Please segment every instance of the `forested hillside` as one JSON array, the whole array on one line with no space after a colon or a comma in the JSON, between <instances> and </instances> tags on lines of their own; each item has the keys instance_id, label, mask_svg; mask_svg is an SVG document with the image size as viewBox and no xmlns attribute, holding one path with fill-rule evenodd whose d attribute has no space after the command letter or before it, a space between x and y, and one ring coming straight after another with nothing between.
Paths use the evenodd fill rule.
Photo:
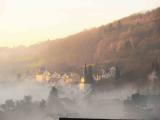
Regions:
<instances>
[{"instance_id":1,"label":"forested hillside","mask_svg":"<svg viewBox=\"0 0 160 120\"><path fill-rule=\"evenodd\" d=\"M77 69L84 65L85 63L89 64L102 63L119 63L123 64L123 69L127 75L134 76L136 75L136 77L146 75L151 69L151 64L155 57L160 57L160 8L144 13L139 13L132 15L102 26L88 30L83 31L78 33L62 39L52 40L37 44L27 47L21 46L13 48L0 48L0 67L1 72L21 72L26 71L33 70L41 66L47 66L51 71L62 70L72 70Z\"/></svg>"}]
</instances>

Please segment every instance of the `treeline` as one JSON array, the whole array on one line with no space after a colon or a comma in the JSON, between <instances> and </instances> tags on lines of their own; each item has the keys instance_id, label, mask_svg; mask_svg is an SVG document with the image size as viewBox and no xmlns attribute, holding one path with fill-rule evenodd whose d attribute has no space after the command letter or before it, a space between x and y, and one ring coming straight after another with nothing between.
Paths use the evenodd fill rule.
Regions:
<instances>
[{"instance_id":1,"label":"treeline","mask_svg":"<svg viewBox=\"0 0 160 120\"><path fill-rule=\"evenodd\" d=\"M75 113L75 111L67 110L69 109L64 106L64 104L75 103L71 99L59 98L57 89L54 86L51 90L49 95L47 99L46 100L34 101L32 100L32 96L23 96L25 97L21 100L15 100L9 99L11 100L6 100L5 103L0 105L0 120L44 120L53 119L58 120L60 116L61 117L74 116L78 116L78 113ZM73 105L75 104L71 104ZM71 107L70 105L69 107Z\"/></svg>"}]
</instances>

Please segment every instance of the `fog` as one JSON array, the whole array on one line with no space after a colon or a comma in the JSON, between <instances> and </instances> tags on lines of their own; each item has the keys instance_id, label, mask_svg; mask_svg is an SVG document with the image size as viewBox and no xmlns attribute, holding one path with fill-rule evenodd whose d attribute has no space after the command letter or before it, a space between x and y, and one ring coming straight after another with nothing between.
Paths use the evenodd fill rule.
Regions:
<instances>
[{"instance_id":1,"label":"fog","mask_svg":"<svg viewBox=\"0 0 160 120\"><path fill-rule=\"evenodd\" d=\"M51 87L47 86L44 85L37 82L36 81L36 80L32 78L28 78L24 80L17 80L14 78L10 78L10 80L1 80L0 85L0 103L3 103L8 99L18 100L23 99L24 96L31 95L33 98L33 100L37 100L46 99L48 97L49 91Z\"/></svg>"},{"instance_id":2,"label":"fog","mask_svg":"<svg viewBox=\"0 0 160 120\"><path fill-rule=\"evenodd\" d=\"M127 118L146 118L145 114L148 112L141 113L141 115L135 115L130 114L126 115L126 112L131 112L126 110L124 103L124 101L128 99L131 95L136 93L137 89L131 85L127 85L122 87L115 88L111 90L104 91L100 91L94 90L91 84L85 84L84 89L80 89L79 84L70 84L66 85L61 79L56 83L54 87L48 86L50 85L40 83L35 80L31 78L29 78L22 80L13 80L1 81L0 86L0 105L1 103L0 110L0 120L52 120L56 120L60 117L67 117L98 118L114 119ZM128 108L133 112L132 107Z\"/></svg>"}]
</instances>

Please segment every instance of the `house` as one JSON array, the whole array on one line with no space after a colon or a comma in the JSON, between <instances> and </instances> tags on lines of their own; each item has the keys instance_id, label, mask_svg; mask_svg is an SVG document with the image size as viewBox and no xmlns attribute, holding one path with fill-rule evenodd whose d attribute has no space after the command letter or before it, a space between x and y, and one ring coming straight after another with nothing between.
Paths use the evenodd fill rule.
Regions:
<instances>
[{"instance_id":1,"label":"house","mask_svg":"<svg viewBox=\"0 0 160 120\"><path fill-rule=\"evenodd\" d=\"M51 78L51 73L48 71L46 70L41 73L42 72L40 72L36 74L36 80L40 82L46 82L44 81L48 82Z\"/></svg>"}]
</instances>

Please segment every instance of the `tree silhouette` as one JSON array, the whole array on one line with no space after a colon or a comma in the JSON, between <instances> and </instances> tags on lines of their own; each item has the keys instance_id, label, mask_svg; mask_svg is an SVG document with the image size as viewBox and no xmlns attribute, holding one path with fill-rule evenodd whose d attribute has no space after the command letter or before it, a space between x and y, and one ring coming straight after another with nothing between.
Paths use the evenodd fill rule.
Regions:
<instances>
[{"instance_id":1,"label":"tree silhouette","mask_svg":"<svg viewBox=\"0 0 160 120\"><path fill-rule=\"evenodd\" d=\"M84 71L84 75L85 83L93 84L94 82L93 73L93 69L91 65L87 66L86 65L85 63Z\"/></svg>"},{"instance_id":2,"label":"tree silhouette","mask_svg":"<svg viewBox=\"0 0 160 120\"><path fill-rule=\"evenodd\" d=\"M115 77L116 80L120 79L120 75L121 77L120 73L120 69L118 65L116 65L115 68L116 68Z\"/></svg>"},{"instance_id":3,"label":"tree silhouette","mask_svg":"<svg viewBox=\"0 0 160 120\"><path fill-rule=\"evenodd\" d=\"M160 66L158 57L154 57L156 58L152 61L152 71L155 71L156 73L156 75L159 79L160 77Z\"/></svg>"}]
</instances>

